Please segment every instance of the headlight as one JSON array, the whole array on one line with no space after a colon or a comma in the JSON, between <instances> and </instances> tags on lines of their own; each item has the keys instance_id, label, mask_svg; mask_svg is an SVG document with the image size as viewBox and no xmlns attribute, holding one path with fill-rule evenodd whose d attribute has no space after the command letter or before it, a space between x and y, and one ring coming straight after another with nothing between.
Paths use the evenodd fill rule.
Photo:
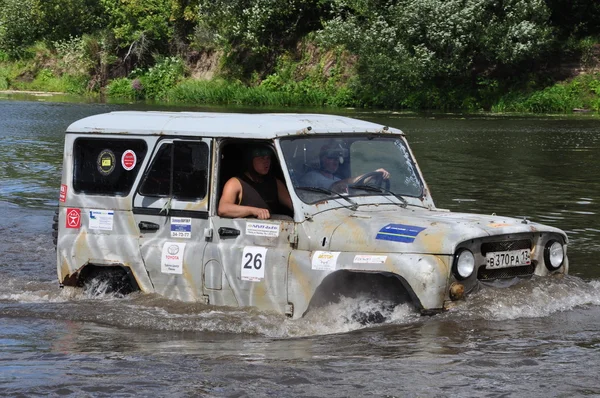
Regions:
<instances>
[{"instance_id":1,"label":"headlight","mask_svg":"<svg viewBox=\"0 0 600 398\"><path fill-rule=\"evenodd\" d=\"M475 259L473 253L467 249L463 249L456 253L455 257L454 268L455 276L459 279L465 279L471 276L475 268Z\"/></svg>"},{"instance_id":2,"label":"headlight","mask_svg":"<svg viewBox=\"0 0 600 398\"><path fill-rule=\"evenodd\" d=\"M564 258L564 249L562 244L558 241L554 240L550 240L545 247L544 254L544 258L545 264L549 270L555 270L559 268L563 264Z\"/></svg>"}]
</instances>

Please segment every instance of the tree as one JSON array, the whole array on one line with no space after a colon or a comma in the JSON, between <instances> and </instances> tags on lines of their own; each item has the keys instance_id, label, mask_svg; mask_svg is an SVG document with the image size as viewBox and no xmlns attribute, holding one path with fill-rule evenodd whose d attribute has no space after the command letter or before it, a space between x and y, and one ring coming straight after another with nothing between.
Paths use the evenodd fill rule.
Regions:
<instances>
[{"instance_id":1,"label":"tree","mask_svg":"<svg viewBox=\"0 0 600 398\"><path fill-rule=\"evenodd\" d=\"M578 39L586 36L595 36L600 35L600 3L596 0L546 0L547 5L551 12L551 24L556 27L562 38L567 38L571 35Z\"/></svg>"},{"instance_id":2,"label":"tree","mask_svg":"<svg viewBox=\"0 0 600 398\"><path fill-rule=\"evenodd\" d=\"M25 47L33 43L39 36L39 30L36 21L35 8L36 10L36 0L0 0L0 48L13 56L19 55Z\"/></svg>"},{"instance_id":3,"label":"tree","mask_svg":"<svg viewBox=\"0 0 600 398\"><path fill-rule=\"evenodd\" d=\"M325 24L318 37L325 45L342 45L358 55L359 86L365 102L378 105L393 103L406 105L407 99L417 90L422 90L424 85L463 85L476 80L474 75L501 66L515 67L525 60L535 59L541 55L551 41L551 30L548 25L549 11L542 0L333 0L333 18Z\"/></svg>"},{"instance_id":4,"label":"tree","mask_svg":"<svg viewBox=\"0 0 600 398\"><path fill-rule=\"evenodd\" d=\"M299 38L320 27L320 18L325 0L200 0L199 7L197 35L204 42L197 44L224 49L231 64L243 65L241 74L246 75L255 70L263 67L273 60L275 55L286 49L296 45Z\"/></svg>"},{"instance_id":5,"label":"tree","mask_svg":"<svg viewBox=\"0 0 600 398\"><path fill-rule=\"evenodd\" d=\"M88 33L93 33L103 28L108 21L99 0L36 0L36 18L40 31L40 35L43 40L47 42L66 40L72 37L78 37Z\"/></svg>"}]
</instances>

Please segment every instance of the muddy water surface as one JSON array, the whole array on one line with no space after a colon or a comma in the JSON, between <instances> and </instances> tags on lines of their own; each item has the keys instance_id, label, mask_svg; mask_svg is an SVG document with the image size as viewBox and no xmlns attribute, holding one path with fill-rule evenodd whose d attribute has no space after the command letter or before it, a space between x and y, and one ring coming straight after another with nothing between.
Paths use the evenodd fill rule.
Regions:
<instances>
[{"instance_id":1,"label":"muddy water surface","mask_svg":"<svg viewBox=\"0 0 600 398\"><path fill-rule=\"evenodd\" d=\"M51 232L52 215L57 202L62 156L63 133L69 123L87 115L133 107L0 99L0 330L0 396L122 396L221 397L266 396L342 397L351 396L400 397L599 396L600 386L597 375L600 364L600 121L596 117L572 118L545 118L426 116L360 113L350 115L387 124L405 130L439 208L523 217L562 228L570 235L571 276L560 280L532 280L504 289L485 289L445 314L422 318L407 307L397 307L385 324L365 327L351 320L356 307L368 308L372 304L347 300L295 321L271 314L248 309L224 309L169 301L156 296L135 294L122 299L107 295L87 296L80 291L58 288Z\"/></svg>"}]
</instances>

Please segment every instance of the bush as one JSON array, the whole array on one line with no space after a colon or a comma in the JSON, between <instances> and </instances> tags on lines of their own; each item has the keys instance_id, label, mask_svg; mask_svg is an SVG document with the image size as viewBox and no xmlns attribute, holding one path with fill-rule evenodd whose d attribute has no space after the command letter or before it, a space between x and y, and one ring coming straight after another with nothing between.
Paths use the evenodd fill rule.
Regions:
<instances>
[{"instance_id":1,"label":"bush","mask_svg":"<svg viewBox=\"0 0 600 398\"><path fill-rule=\"evenodd\" d=\"M235 76L241 78L248 78L254 71L269 69L278 54L295 46L300 38L312 31L319 28L325 2L321 0L200 0L198 19L193 46L197 48L222 48L226 54L225 62Z\"/></svg>"},{"instance_id":2,"label":"bush","mask_svg":"<svg viewBox=\"0 0 600 398\"><path fill-rule=\"evenodd\" d=\"M569 82L555 84L542 90L533 92L527 95L521 94L516 94L508 95L500 99L492 109L494 112L522 112L545 113L569 113L576 109L584 109L597 111L600 110L600 74L589 74L587 75L581 75Z\"/></svg>"},{"instance_id":3,"label":"bush","mask_svg":"<svg viewBox=\"0 0 600 398\"><path fill-rule=\"evenodd\" d=\"M143 89L143 94L146 99L160 100L165 98L167 92L177 84L184 76L185 69L183 61L179 58L175 57L166 57L158 60L155 65L146 70L139 69L132 72L130 76L135 79L139 79L139 83Z\"/></svg>"},{"instance_id":4,"label":"bush","mask_svg":"<svg viewBox=\"0 0 600 398\"><path fill-rule=\"evenodd\" d=\"M36 22L39 26L40 38L47 42L63 41L67 41L75 37L80 37L84 34L89 33L93 33L103 28L107 22L107 17L99 0L35 0L36 18Z\"/></svg>"},{"instance_id":5,"label":"bush","mask_svg":"<svg viewBox=\"0 0 600 398\"><path fill-rule=\"evenodd\" d=\"M13 57L20 56L25 47L35 42L39 35L38 24L35 17L35 12L36 0L2 0L0 4L2 8L0 12L0 48Z\"/></svg>"},{"instance_id":6,"label":"bush","mask_svg":"<svg viewBox=\"0 0 600 398\"><path fill-rule=\"evenodd\" d=\"M485 0L402 0L390 3L373 0L333 0L333 18L325 24L317 39L325 46L342 45L359 56L357 68L360 101L368 105L404 107L414 104L414 91L423 91L423 87L428 85L431 90L439 82L449 87L475 81L482 71L491 71L501 66L503 70L522 67L523 60L530 62L540 57L551 42L550 29L548 25L549 12L542 0L508 0L501 2L492 2ZM466 89L464 98L455 98L453 102L473 101L467 99L471 94Z\"/></svg>"},{"instance_id":7,"label":"bush","mask_svg":"<svg viewBox=\"0 0 600 398\"><path fill-rule=\"evenodd\" d=\"M142 95L143 89L139 84L139 80L133 80L126 78L120 78L112 80L107 86L105 92L108 97L117 98L131 99L133 100L140 99L144 96ZM134 81L136 82L134 85Z\"/></svg>"},{"instance_id":8,"label":"bush","mask_svg":"<svg viewBox=\"0 0 600 398\"><path fill-rule=\"evenodd\" d=\"M113 33L122 48L129 48L129 52L134 54L142 60L154 51L167 54L169 41L173 38L173 27L171 21L171 0L99 0L104 9L109 21L108 27Z\"/></svg>"}]
</instances>

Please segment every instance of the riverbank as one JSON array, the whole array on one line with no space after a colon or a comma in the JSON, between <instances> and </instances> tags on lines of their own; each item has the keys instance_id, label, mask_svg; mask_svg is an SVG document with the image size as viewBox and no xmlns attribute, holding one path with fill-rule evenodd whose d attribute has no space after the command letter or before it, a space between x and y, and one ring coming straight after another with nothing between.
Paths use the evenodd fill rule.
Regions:
<instances>
[{"instance_id":1,"label":"riverbank","mask_svg":"<svg viewBox=\"0 0 600 398\"><path fill-rule=\"evenodd\" d=\"M572 77L539 90L516 90L506 94L487 94L485 105L473 95L466 94L461 106L449 106L457 101L430 109L391 104L384 108L368 106L358 98L352 88L352 65L345 60L321 54L300 62L289 61L280 63L274 73L252 84L213 76L218 72L206 68L207 64L217 65L214 60L191 66L178 59L163 60L147 70L134 72L128 76L107 80L104 86L94 86L94 76L77 75L52 67L53 61L25 63L0 62L0 89L0 95L18 96L23 95L42 98L60 98L69 102L147 102L186 106L252 106L286 108L303 107L333 109L351 108L424 111L474 112L542 114L600 113L600 73L594 69L573 68ZM414 96L441 95L424 91L414 92ZM331 77L336 69L339 76ZM323 61L329 57L325 68Z\"/></svg>"}]
</instances>

